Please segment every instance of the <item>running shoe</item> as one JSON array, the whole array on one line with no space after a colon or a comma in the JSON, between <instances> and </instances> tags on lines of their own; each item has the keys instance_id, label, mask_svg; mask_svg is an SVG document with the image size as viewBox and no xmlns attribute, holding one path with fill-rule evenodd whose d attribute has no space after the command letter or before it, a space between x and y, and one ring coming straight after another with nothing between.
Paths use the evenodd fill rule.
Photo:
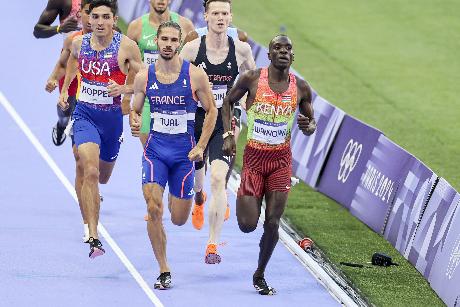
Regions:
<instances>
[{"instance_id":1,"label":"running shoe","mask_svg":"<svg viewBox=\"0 0 460 307\"><path fill-rule=\"evenodd\" d=\"M221 258L217 253L217 245L215 244L208 244L207 246L205 258L205 263L208 264L218 264L221 262Z\"/></svg>"},{"instance_id":2,"label":"running shoe","mask_svg":"<svg viewBox=\"0 0 460 307\"><path fill-rule=\"evenodd\" d=\"M66 127L61 127L57 124L53 127L52 134L52 140L54 144L54 145L59 146L63 144L66 138L66 134L64 132Z\"/></svg>"},{"instance_id":3,"label":"running shoe","mask_svg":"<svg viewBox=\"0 0 460 307\"><path fill-rule=\"evenodd\" d=\"M88 241L88 242L90 246L90 251L89 256L92 260L93 259L104 254L105 252L105 251L102 247L102 243L97 239L92 238L94 237L90 237Z\"/></svg>"},{"instance_id":4,"label":"running shoe","mask_svg":"<svg viewBox=\"0 0 460 307\"><path fill-rule=\"evenodd\" d=\"M268 285L264 277L253 277L253 283L254 287L258 292L261 295L274 295L276 294L276 290Z\"/></svg>"},{"instance_id":5,"label":"running shoe","mask_svg":"<svg viewBox=\"0 0 460 307\"><path fill-rule=\"evenodd\" d=\"M163 290L169 289L171 286L171 273L169 272L163 272L165 273L161 273L157 279L157 280L154 285L155 290L156 289Z\"/></svg>"},{"instance_id":6,"label":"running shoe","mask_svg":"<svg viewBox=\"0 0 460 307\"><path fill-rule=\"evenodd\" d=\"M195 229L200 230L202 229L204 222L204 204L206 201L207 196L205 192L203 191L202 190L203 198L203 203L199 204L195 202L192 212L192 224Z\"/></svg>"},{"instance_id":7,"label":"running shoe","mask_svg":"<svg viewBox=\"0 0 460 307\"><path fill-rule=\"evenodd\" d=\"M227 221L229 219L230 215L230 208L229 203L227 202L226 213L225 211L224 221ZM228 197L228 192L227 190L227 201L228 201L229 195Z\"/></svg>"},{"instance_id":8,"label":"running shoe","mask_svg":"<svg viewBox=\"0 0 460 307\"><path fill-rule=\"evenodd\" d=\"M227 202L226 213L225 211L224 221L227 221L229 219L230 215L230 208L228 203Z\"/></svg>"}]
</instances>

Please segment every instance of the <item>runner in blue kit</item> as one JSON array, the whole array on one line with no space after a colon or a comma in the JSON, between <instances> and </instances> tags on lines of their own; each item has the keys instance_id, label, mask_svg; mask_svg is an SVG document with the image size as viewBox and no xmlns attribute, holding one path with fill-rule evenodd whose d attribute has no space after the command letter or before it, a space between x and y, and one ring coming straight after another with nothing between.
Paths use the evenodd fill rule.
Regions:
<instances>
[{"instance_id":1,"label":"runner in blue kit","mask_svg":"<svg viewBox=\"0 0 460 307\"><path fill-rule=\"evenodd\" d=\"M128 73L136 73L141 65L140 52L135 42L118 32L114 31L113 27L117 20L117 5L115 1L107 0L93 0L89 6L90 20L92 32L75 38L72 43L71 52L66 69L66 75L59 101L60 106L64 110L69 107L68 98L68 91L70 83L78 73L79 81L76 106L73 116L73 140L77 148L76 159L80 161L83 172L77 172L76 182L82 180L81 192L81 201L89 229L90 259L105 253L98 236L97 227L99 218L100 202L98 182L104 184L108 182L115 164L122 139L123 123L123 114L129 113L129 104L124 107L121 103L121 94L133 92L131 84L124 85Z\"/></svg>"},{"instance_id":2,"label":"runner in blue kit","mask_svg":"<svg viewBox=\"0 0 460 307\"><path fill-rule=\"evenodd\" d=\"M144 197L147 203L149 217L147 223L147 230L156 259L159 263L160 273L154 286L157 289L167 289L171 287L171 277L170 270L166 257L166 235L164 230L162 218L163 212L163 196L166 183L169 187L169 206L172 223L176 225L184 225L189 216L194 194L193 188L194 182L194 162L203 160L203 154L215 125L217 116L217 112L206 74L203 70L178 57L178 52L181 42L181 29L179 25L171 20L161 24L158 29L156 41L160 55L157 62L140 71L135 78L133 107L130 124L133 136L139 136L141 124L141 114L146 96L150 106L151 119L150 132L144 150L142 180ZM199 100L206 114L201 135L199 142L195 145L194 131L195 127L195 114Z\"/></svg>"}]
</instances>

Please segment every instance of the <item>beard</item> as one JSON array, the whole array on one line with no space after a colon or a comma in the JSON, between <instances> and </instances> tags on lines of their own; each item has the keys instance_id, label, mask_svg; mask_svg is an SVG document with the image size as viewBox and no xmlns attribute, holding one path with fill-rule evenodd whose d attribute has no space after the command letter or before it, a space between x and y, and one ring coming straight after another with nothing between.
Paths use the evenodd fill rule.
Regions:
<instances>
[{"instance_id":1,"label":"beard","mask_svg":"<svg viewBox=\"0 0 460 307\"><path fill-rule=\"evenodd\" d=\"M179 49L178 47L176 50L171 53L171 54L166 56L164 55L160 52L160 56L163 60L168 61L172 60L177 53L178 55ZM168 51L170 51L169 49Z\"/></svg>"},{"instance_id":2,"label":"beard","mask_svg":"<svg viewBox=\"0 0 460 307\"><path fill-rule=\"evenodd\" d=\"M160 9L154 8L154 10L157 14L161 15L166 12L167 7L163 8L165 9Z\"/></svg>"}]
</instances>

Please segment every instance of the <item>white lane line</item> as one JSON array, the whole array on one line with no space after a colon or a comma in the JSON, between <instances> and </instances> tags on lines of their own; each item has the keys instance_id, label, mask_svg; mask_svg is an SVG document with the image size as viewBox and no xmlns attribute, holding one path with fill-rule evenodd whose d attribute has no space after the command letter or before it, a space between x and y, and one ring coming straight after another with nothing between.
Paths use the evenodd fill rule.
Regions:
<instances>
[{"instance_id":1,"label":"white lane line","mask_svg":"<svg viewBox=\"0 0 460 307\"><path fill-rule=\"evenodd\" d=\"M3 94L0 90L0 103L13 119L49 166L58 178L77 203L78 203L76 193L73 186L54 161L43 146L38 140L16 111L12 105ZM121 261L154 305L158 307L165 307L159 299L153 292L146 282L108 232L101 222L99 224L98 230Z\"/></svg>"}]
</instances>

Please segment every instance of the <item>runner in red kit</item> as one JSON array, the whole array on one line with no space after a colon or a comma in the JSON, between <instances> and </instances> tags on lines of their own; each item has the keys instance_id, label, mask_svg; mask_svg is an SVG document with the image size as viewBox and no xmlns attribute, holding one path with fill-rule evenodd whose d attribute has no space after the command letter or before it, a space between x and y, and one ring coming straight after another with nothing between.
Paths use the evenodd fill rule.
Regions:
<instances>
[{"instance_id":1,"label":"runner in red kit","mask_svg":"<svg viewBox=\"0 0 460 307\"><path fill-rule=\"evenodd\" d=\"M232 106L248 92L248 97L246 102L248 126L248 140L244 153L240 187L238 193L236 211L239 227L243 232L248 233L256 229L261 210L263 197L266 201L264 231L261 239L258 266L253 276L253 284L260 295L272 295L276 293L275 289L267 285L264 276L265 269L279 238L278 232L279 222L285 208L291 184L291 155L290 140L291 130L295 117L295 113L298 106L299 110L297 121L299 129L306 135L312 134L316 128L311 101L311 89L307 83L289 72L294 56L291 41L286 35L277 35L270 43L268 56L271 62L268 68L258 69L249 71L241 76L224 100L222 115L225 132L223 150L227 155L234 154L236 150L235 140L231 131Z\"/></svg>"}]
</instances>

